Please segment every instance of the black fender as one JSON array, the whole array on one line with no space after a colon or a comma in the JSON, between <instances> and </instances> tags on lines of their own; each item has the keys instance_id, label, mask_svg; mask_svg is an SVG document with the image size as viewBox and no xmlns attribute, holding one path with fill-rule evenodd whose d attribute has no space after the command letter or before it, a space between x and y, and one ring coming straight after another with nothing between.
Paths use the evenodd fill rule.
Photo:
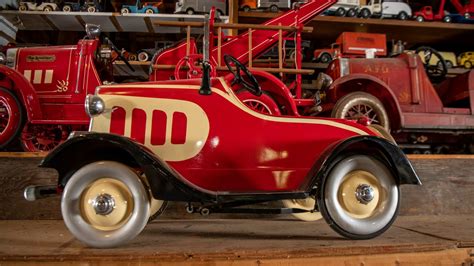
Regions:
<instances>
[{"instance_id":1,"label":"black fender","mask_svg":"<svg viewBox=\"0 0 474 266\"><path fill-rule=\"evenodd\" d=\"M210 192L197 187L193 187L175 170L146 147L138 143L131 139L118 135L102 133L82 132L74 132L75 135L57 147L46 156L41 162L39 166L41 167L57 169L58 175L58 186L63 188L74 173L83 166L93 162L105 160L120 162L130 167L143 170L145 174L154 198L164 200L184 201L193 202L200 201L215 202L216 196Z\"/></svg>"},{"instance_id":2,"label":"black fender","mask_svg":"<svg viewBox=\"0 0 474 266\"><path fill-rule=\"evenodd\" d=\"M309 173L306 180L309 181L303 185L304 190L319 194L321 190L321 186L335 164L341 160L349 156L358 154L374 156L389 168L396 179L397 185L406 184L422 185L421 182L410 162L400 148L392 143L383 138L372 136L357 136L337 142L325 150L325 151L315 163Z\"/></svg>"}]
</instances>

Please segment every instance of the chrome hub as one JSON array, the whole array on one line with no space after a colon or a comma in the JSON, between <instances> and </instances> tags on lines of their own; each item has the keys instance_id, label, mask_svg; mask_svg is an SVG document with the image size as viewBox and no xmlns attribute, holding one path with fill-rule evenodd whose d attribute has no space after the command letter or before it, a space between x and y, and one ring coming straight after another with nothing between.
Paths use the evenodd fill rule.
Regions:
<instances>
[{"instance_id":1,"label":"chrome hub","mask_svg":"<svg viewBox=\"0 0 474 266\"><path fill-rule=\"evenodd\" d=\"M374 196L374 190L370 185L364 184L360 184L356 189L355 195L358 201L363 204L367 204L373 200Z\"/></svg>"},{"instance_id":2,"label":"chrome hub","mask_svg":"<svg viewBox=\"0 0 474 266\"><path fill-rule=\"evenodd\" d=\"M92 204L96 214L102 215L106 215L110 214L113 210L115 206L115 202L112 196L108 194L101 194L95 198Z\"/></svg>"}]
</instances>

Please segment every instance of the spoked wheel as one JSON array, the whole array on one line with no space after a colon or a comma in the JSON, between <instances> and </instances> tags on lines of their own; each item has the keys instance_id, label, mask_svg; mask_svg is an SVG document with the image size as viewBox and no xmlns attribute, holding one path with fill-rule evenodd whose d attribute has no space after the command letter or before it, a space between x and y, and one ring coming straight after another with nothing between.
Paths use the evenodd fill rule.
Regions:
<instances>
[{"instance_id":1,"label":"spoked wheel","mask_svg":"<svg viewBox=\"0 0 474 266\"><path fill-rule=\"evenodd\" d=\"M62 196L61 207L62 215L66 225L72 234L78 239L91 247L108 248L124 244L137 236L147 224L150 209L146 190L137 174L128 167L120 163L109 161L102 161L85 165L74 173L66 185Z\"/></svg>"},{"instance_id":2,"label":"spoked wheel","mask_svg":"<svg viewBox=\"0 0 474 266\"><path fill-rule=\"evenodd\" d=\"M287 208L293 208L302 209L310 211L315 209L314 208L316 203L316 200L312 197L308 197L310 198L303 199L283 200L283 205ZM298 219L302 220L303 221L315 221L319 220L323 217L322 216L320 212L308 212L304 213L293 213L292 215Z\"/></svg>"},{"instance_id":3,"label":"spoked wheel","mask_svg":"<svg viewBox=\"0 0 474 266\"><path fill-rule=\"evenodd\" d=\"M0 148L6 147L14 138L18 136L20 130L23 123L23 110L19 101L15 95L10 91L4 88L0 87Z\"/></svg>"},{"instance_id":4,"label":"spoked wheel","mask_svg":"<svg viewBox=\"0 0 474 266\"><path fill-rule=\"evenodd\" d=\"M346 119L351 120L366 119L371 124L377 124L383 127L388 131L390 131L390 127L389 122L388 115L382 103L376 98L370 94L363 92L354 92L347 95L338 100L332 112L332 117Z\"/></svg>"},{"instance_id":5,"label":"spoked wheel","mask_svg":"<svg viewBox=\"0 0 474 266\"><path fill-rule=\"evenodd\" d=\"M240 90L236 92L237 97L247 106L251 109L257 112L265 114L274 115L282 115L277 104L273 99L268 93L264 92L259 96L257 96L245 90Z\"/></svg>"},{"instance_id":6,"label":"spoked wheel","mask_svg":"<svg viewBox=\"0 0 474 266\"><path fill-rule=\"evenodd\" d=\"M353 239L369 239L377 236L387 230L394 221L398 213L400 196L399 188L390 170L382 163L373 157L361 155L354 155L346 158L337 163L332 169L323 183L321 192L318 198L318 204L322 214L326 221L336 232L345 237Z\"/></svg>"},{"instance_id":7,"label":"spoked wheel","mask_svg":"<svg viewBox=\"0 0 474 266\"><path fill-rule=\"evenodd\" d=\"M21 134L21 142L24 150L32 152L45 152L49 151L53 149L62 142L66 140L70 133L74 130L85 130L87 126L78 126L74 127L63 125L37 125L27 124L24 128Z\"/></svg>"}]
</instances>

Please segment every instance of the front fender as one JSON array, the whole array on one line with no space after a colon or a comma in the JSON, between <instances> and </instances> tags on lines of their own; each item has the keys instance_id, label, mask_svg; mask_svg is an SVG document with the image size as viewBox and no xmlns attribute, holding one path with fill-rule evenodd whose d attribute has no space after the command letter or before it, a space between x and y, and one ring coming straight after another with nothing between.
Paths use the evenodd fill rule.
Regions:
<instances>
[{"instance_id":1,"label":"front fender","mask_svg":"<svg viewBox=\"0 0 474 266\"><path fill-rule=\"evenodd\" d=\"M58 187L64 187L70 178L77 170L86 165L93 162L106 160L119 162L135 169L139 169L144 172L153 195L155 199L186 201L214 201L216 196L209 192L193 186L187 182L182 176L164 161L159 158L144 146L128 138L113 134L82 132L76 132L74 137L70 138L52 151L43 159L39 166L43 167L56 169L58 173Z\"/></svg>"},{"instance_id":2,"label":"front fender","mask_svg":"<svg viewBox=\"0 0 474 266\"><path fill-rule=\"evenodd\" d=\"M12 83L13 88L12 88L15 93L20 99L24 106L26 110L28 121L42 119L42 112L40 106L39 100L35 90L29 81L19 72L6 66L0 65L0 72L4 76L0 75L0 83L4 80L10 80L13 84Z\"/></svg>"},{"instance_id":3,"label":"front fender","mask_svg":"<svg viewBox=\"0 0 474 266\"><path fill-rule=\"evenodd\" d=\"M329 174L334 165L342 159L350 155L359 154L374 156L387 166L395 177L398 184L407 184L422 185L421 181L413 168L410 162L402 151L397 146L382 138L373 136L357 136L336 143L328 148L314 165L308 175L307 179L309 182L305 184L305 190L310 191L315 190L319 193L324 180Z\"/></svg>"}]
</instances>

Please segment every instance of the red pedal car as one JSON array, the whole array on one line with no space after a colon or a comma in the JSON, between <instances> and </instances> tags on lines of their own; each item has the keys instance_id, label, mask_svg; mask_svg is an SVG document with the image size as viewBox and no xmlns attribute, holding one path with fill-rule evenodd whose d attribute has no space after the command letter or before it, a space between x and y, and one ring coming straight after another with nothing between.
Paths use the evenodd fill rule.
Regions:
<instances>
[{"instance_id":1,"label":"red pedal car","mask_svg":"<svg viewBox=\"0 0 474 266\"><path fill-rule=\"evenodd\" d=\"M87 94L93 93L96 87L105 83L113 81L112 71L111 48L117 51L122 60L126 61L115 46L106 38L107 44L102 44L98 38L100 31L99 26L86 25L87 36L75 45L63 46L19 48L10 48L6 50L6 58L0 62L0 149L5 147L15 139L20 138L25 151L49 151L61 142L65 140L72 130L86 130L89 120L83 108L84 99Z\"/></svg>"},{"instance_id":2,"label":"red pedal car","mask_svg":"<svg viewBox=\"0 0 474 266\"><path fill-rule=\"evenodd\" d=\"M102 86L86 100L86 110L91 116L91 132L79 132L48 154L40 166L57 169L59 175L58 184L50 187L30 187L25 190L25 198L32 200L62 191L61 208L65 224L75 237L89 246L102 248L122 245L139 234L150 219L161 212L162 201L177 201L185 203L188 211L205 215L222 212L245 213L292 213L305 220L316 219L319 211L332 228L343 236L354 239L367 239L377 236L389 228L396 218L400 202L399 184L421 184L409 161L397 146L380 136L376 129L342 119L278 116L263 114L254 110L241 102L233 91L245 90L256 97L262 96L262 90L253 75L233 57L225 56L226 63L232 73L224 77L210 78L210 64L204 61L202 79L176 80ZM246 205L283 200L287 208L263 209L241 208Z\"/></svg>"}]
</instances>

